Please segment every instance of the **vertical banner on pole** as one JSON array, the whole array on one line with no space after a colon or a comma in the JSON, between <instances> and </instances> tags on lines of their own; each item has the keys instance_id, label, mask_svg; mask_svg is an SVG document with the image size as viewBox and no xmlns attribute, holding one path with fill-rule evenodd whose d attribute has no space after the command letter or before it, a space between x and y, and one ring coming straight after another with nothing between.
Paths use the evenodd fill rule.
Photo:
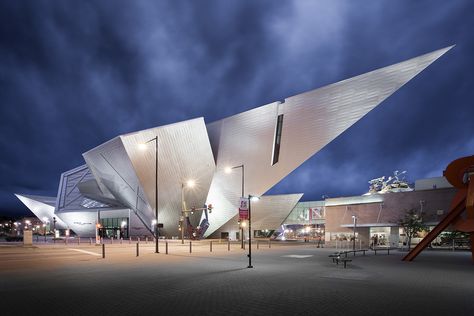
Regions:
<instances>
[{"instance_id":1,"label":"vertical banner on pole","mask_svg":"<svg viewBox=\"0 0 474 316\"><path fill-rule=\"evenodd\" d=\"M240 221L244 220L248 220L248 202L249 202L248 198L242 197L241 196L239 203L239 217Z\"/></svg>"}]
</instances>

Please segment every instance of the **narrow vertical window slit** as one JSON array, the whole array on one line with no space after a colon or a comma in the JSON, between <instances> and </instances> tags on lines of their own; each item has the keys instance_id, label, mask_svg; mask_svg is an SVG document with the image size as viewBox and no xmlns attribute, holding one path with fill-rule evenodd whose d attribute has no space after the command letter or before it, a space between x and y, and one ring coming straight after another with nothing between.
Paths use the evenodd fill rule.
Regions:
<instances>
[{"instance_id":1,"label":"narrow vertical window slit","mask_svg":"<svg viewBox=\"0 0 474 316\"><path fill-rule=\"evenodd\" d=\"M283 114L277 116L277 125L275 131L274 143L273 150L272 161L272 165L274 165L278 162L279 158L281 139L282 132L283 118Z\"/></svg>"}]
</instances>

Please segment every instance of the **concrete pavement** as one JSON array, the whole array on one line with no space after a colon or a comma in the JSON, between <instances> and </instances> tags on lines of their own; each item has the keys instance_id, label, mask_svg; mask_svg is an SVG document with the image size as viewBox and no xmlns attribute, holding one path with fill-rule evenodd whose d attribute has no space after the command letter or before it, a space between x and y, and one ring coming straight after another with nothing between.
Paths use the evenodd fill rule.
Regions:
<instances>
[{"instance_id":1,"label":"concrete pavement","mask_svg":"<svg viewBox=\"0 0 474 316\"><path fill-rule=\"evenodd\" d=\"M474 308L474 269L469 252L425 251L413 262L401 262L403 253L396 251L388 255L370 252L366 256L358 255L345 268L334 264L328 256L334 249L316 248L314 244L297 244L273 243L271 250L262 243L259 250L253 245L253 269L247 269L246 252L236 243L231 245L231 251L227 251L227 244L214 242L212 254L207 241L193 243L193 252L189 254L189 244L182 245L176 241L169 244L169 255L165 254L164 243L160 244L161 254L154 254L154 243L140 244L140 256L136 257L134 244L106 245L106 258L102 260L101 247L81 245L50 245L34 248L0 247L0 291L2 315L30 315L34 313L57 315L140 315L152 313L160 315L419 315L419 313L435 315L472 315Z\"/></svg>"}]
</instances>

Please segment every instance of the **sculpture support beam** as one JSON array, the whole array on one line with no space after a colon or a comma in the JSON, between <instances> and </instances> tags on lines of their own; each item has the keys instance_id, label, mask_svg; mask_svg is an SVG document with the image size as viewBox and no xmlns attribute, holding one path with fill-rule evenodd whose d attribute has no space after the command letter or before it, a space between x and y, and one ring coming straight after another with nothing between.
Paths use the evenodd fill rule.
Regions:
<instances>
[{"instance_id":1,"label":"sculpture support beam","mask_svg":"<svg viewBox=\"0 0 474 316\"><path fill-rule=\"evenodd\" d=\"M445 229L452 223L456 230L470 233L472 260L474 261L474 232L474 156L469 156L455 160L449 164L443 174L451 184L458 189L458 191L452 202L450 209L446 217L412 250L401 260L407 261L411 261L425 248ZM466 209L466 219L460 217Z\"/></svg>"}]
</instances>

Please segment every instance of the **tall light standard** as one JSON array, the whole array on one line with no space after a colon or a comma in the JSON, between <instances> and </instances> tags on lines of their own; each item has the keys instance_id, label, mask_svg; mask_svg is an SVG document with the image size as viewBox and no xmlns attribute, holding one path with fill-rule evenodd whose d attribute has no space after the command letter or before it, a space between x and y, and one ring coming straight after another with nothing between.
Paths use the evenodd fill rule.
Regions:
<instances>
[{"instance_id":1,"label":"tall light standard","mask_svg":"<svg viewBox=\"0 0 474 316\"><path fill-rule=\"evenodd\" d=\"M56 217L53 217L53 231L54 237L53 235L53 240L54 244L56 242L56 238L60 236L57 236L56 227L56 221L57 223Z\"/></svg>"},{"instance_id":2,"label":"tall light standard","mask_svg":"<svg viewBox=\"0 0 474 316\"><path fill-rule=\"evenodd\" d=\"M227 173L231 173L233 169L241 168L242 169L241 192L241 196L243 199L244 195L244 177L245 173L244 164L236 166L226 168L225 171ZM243 250L244 246L244 227L242 222L240 222L241 240L241 247Z\"/></svg>"},{"instance_id":3,"label":"tall light standard","mask_svg":"<svg viewBox=\"0 0 474 316\"><path fill-rule=\"evenodd\" d=\"M159 253L159 234L158 213L158 138L156 135L155 137L149 140L143 144L140 144L139 147L140 149L144 150L148 147L145 145L151 142L155 142L155 218L156 222L155 229L155 253Z\"/></svg>"},{"instance_id":4,"label":"tall light standard","mask_svg":"<svg viewBox=\"0 0 474 316\"><path fill-rule=\"evenodd\" d=\"M357 221L357 217L356 215L352 215L353 223L353 250L355 250L356 240L356 229Z\"/></svg>"},{"instance_id":5,"label":"tall light standard","mask_svg":"<svg viewBox=\"0 0 474 316\"><path fill-rule=\"evenodd\" d=\"M44 240L46 243L46 232L47 226L49 223L49 219L46 216L44 217L43 218L44 235Z\"/></svg>"},{"instance_id":6,"label":"tall light standard","mask_svg":"<svg viewBox=\"0 0 474 316\"><path fill-rule=\"evenodd\" d=\"M258 196L248 195L248 220L249 232L248 230L249 238L249 254L248 252L249 263L247 268L253 268L252 264L251 263L251 236L252 238L251 229L251 201L258 201L260 198Z\"/></svg>"},{"instance_id":7,"label":"tall light standard","mask_svg":"<svg viewBox=\"0 0 474 316\"><path fill-rule=\"evenodd\" d=\"M187 211L184 196L184 191L185 187L190 188L194 187L195 183L195 181L193 180L189 180L185 183L182 183L181 188L181 200L182 208L180 220L181 240L183 245L184 243L184 221L187 214L186 213Z\"/></svg>"}]
</instances>

